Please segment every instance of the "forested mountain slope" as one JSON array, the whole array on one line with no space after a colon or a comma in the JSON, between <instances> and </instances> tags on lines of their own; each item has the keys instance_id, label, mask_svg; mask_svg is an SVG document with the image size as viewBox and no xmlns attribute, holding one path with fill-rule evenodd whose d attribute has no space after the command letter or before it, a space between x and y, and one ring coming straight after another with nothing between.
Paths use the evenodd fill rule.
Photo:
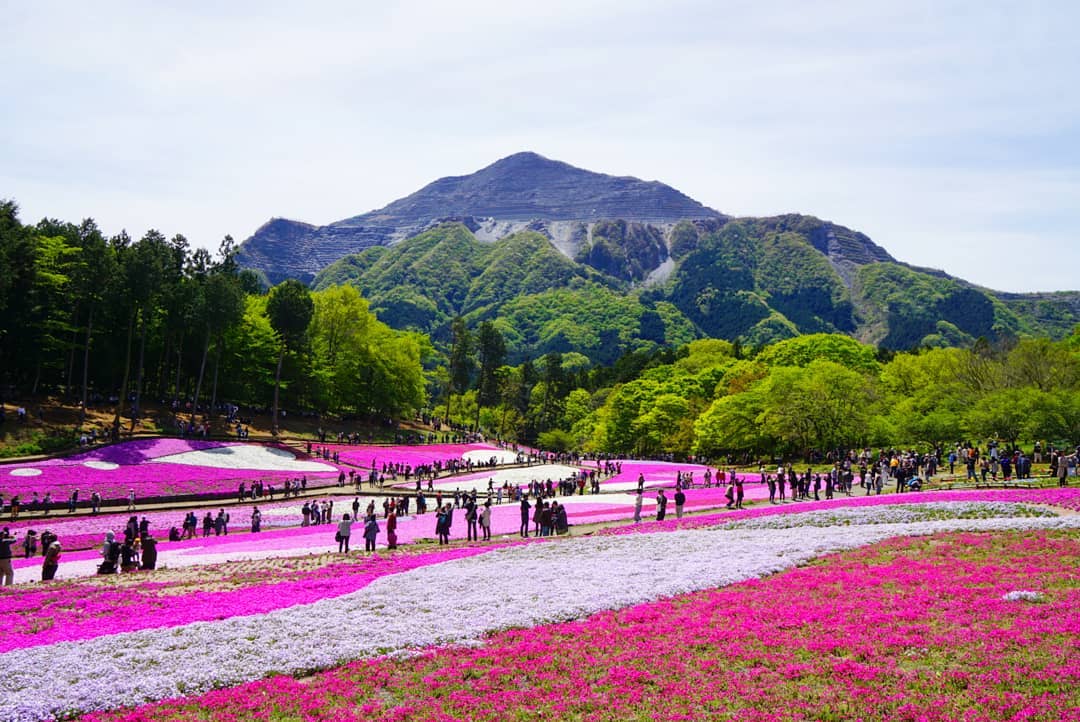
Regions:
<instances>
[{"instance_id":1,"label":"forested mountain slope","mask_svg":"<svg viewBox=\"0 0 1080 722\"><path fill-rule=\"evenodd\" d=\"M515 154L470 175L443 178L379 210L320 227L276 218L243 244L238 259L273 282L294 275L320 288L344 281L359 286L381 319L395 328L414 328L445 340L452 318L462 315L470 324L493 320L508 339L512 358L534 357L548 351L581 351L596 361L607 361L629 350L701 337L718 337L758 345L806 333L838 332L891 349L968 344L981 337L993 339L1032 335L1064 336L1080 319L1080 293L1006 294L981 288L939 271L912 267L897 260L863 233L809 216L792 214L765 218L734 218L705 207L665 184L586 171L530 153Z\"/></svg>"}]
</instances>

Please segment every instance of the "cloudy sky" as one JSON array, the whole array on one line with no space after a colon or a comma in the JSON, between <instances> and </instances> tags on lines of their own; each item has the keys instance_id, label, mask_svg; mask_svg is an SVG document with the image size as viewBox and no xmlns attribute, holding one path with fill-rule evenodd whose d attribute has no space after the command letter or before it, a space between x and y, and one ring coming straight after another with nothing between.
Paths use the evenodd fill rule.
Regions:
<instances>
[{"instance_id":1,"label":"cloudy sky","mask_svg":"<svg viewBox=\"0 0 1080 722\"><path fill-rule=\"evenodd\" d=\"M938 268L991 288L1014 291L1080 289L1080 42L1080 3L1062 2L681 1L409 2L64 2L0 0L5 23L0 44L0 196L17 200L24 223L48 216L74 221L91 216L110 234L125 228L135 237L152 227L214 249L226 233L242 240L273 215L324 224L382 206L441 176L467 174L513 152L528 150L595 171L664 181L717 210L740 216L804 212L864 231L901 261Z\"/></svg>"}]
</instances>

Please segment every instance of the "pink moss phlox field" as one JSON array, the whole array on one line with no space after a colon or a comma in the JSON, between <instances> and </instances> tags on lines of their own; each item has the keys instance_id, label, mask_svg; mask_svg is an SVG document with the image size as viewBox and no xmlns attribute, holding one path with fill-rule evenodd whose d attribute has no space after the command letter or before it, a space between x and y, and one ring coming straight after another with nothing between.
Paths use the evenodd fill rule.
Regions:
<instances>
[{"instance_id":1,"label":"pink moss phlox field","mask_svg":"<svg viewBox=\"0 0 1080 722\"><path fill-rule=\"evenodd\" d=\"M130 711L88 715L83 722L145 722L161 720L302 720L306 722L545 719L616 720L686 720L731 719L754 721L880 719L982 722L1016 719L1056 722L1080 719L1080 665L1077 569L1080 565L1080 541L1075 532L1010 532L989 534L968 533L893 539L770 577L591 616L583 620L495 634L482 647L434 649L413 658L357 661L301 681L281 676ZM1036 604L1007 601L1004 596L1015 589L1037 589L1046 600Z\"/></svg>"},{"instance_id":2,"label":"pink moss phlox field","mask_svg":"<svg viewBox=\"0 0 1080 722\"><path fill-rule=\"evenodd\" d=\"M450 560L486 553L508 545L493 544L482 547L458 547L435 552L354 558L350 561L334 563L309 571L296 570L288 560L281 560L279 574L268 578L262 573L248 573L228 568L221 569L234 575L220 578L221 591L202 591L200 582L165 583L150 581L117 585L105 581L100 585L83 584L46 587L19 587L0 596L0 653L15 649L90 638L143 629L178 626L198 621L208 621L242 615L258 614L354 592L380 577Z\"/></svg>"},{"instance_id":3,"label":"pink moss phlox field","mask_svg":"<svg viewBox=\"0 0 1080 722\"><path fill-rule=\"evenodd\" d=\"M708 468L716 478L712 481L714 489L718 484L718 468L691 463L660 462L636 460L623 460L621 472L601 481L601 483L635 483L640 473L645 476L647 489L661 486L674 488L678 472L692 473L693 488L700 488L704 480L704 473ZM760 474L737 471L737 476L747 482L747 492L751 488L750 484L758 484L761 480ZM596 468L595 462L586 462L581 465L588 469ZM731 470L724 470L725 479L730 481Z\"/></svg>"},{"instance_id":4,"label":"pink moss phlox field","mask_svg":"<svg viewBox=\"0 0 1080 722\"><path fill-rule=\"evenodd\" d=\"M661 531L710 527L733 521L775 515L826 510L841 507L863 507L883 505L946 502L1007 502L1051 505L1080 512L1080 488L1045 488L1041 489L995 489L952 491L935 491L865 496L842 496L830 501L804 501L754 507L742 510L724 511L676 520L671 518L634 525L601 529L598 534L651 533Z\"/></svg>"},{"instance_id":5,"label":"pink moss phlox field","mask_svg":"<svg viewBox=\"0 0 1080 722\"><path fill-rule=\"evenodd\" d=\"M65 550L70 551L99 547L107 531L121 532L131 516L147 519L151 533L162 544L172 526L181 528L188 509L166 510L137 510L133 512L124 511L104 512L97 515L68 515L64 512L55 512L48 517L24 515L19 521L8 523L9 528L22 536L29 528L39 532L49 529L58 536ZM302 499L282 500L279 494L274 502L265 497L254 502L235 504L228 499L216 507L194 508L199 524L198 530L201 535L203 517L208 511L216 515L218 507L226 509L230 516L231 538L249 528L252 509L257 506L262 512L262 527L265 533L274 528L299 526L302 519L299 507L306 501L322 501L324 496L310 493ZM290 516L279 516L272 513L277 509L295 507L296 513ZM340 511L347 511L348 501L338 498L336 502ZM199 538L193 543L207 543L206 539ZM16 568L21 563L15 560Z\"/></svg>"},{"instance_id":6,"label":"pink moss phlox field","mask_svg":"<svg viewBox=\"0 0 1080 722\"><path fill-rule=\"evenodd\" d=\"M412 467L440 462L463 459L465 454L471 452L487 452L498 453L502 451L493 445L481 443L471 444L438 444L385 446L375 445L345 445L329 444L316 446L338 453L340 462L369 469L373 466L380 470L384 464L400 464Z\"/></svg>"},{"instance_id":7,"label":"pink moss phlox field","mask_svg":"<svg viewBox=\"0 0 1080 722\"><path fill-rule=\"evenodd\" d=\"M336 479L337 471L307 472L226 468L155 462L159 458L175 454L242 445L238 442L223 442L167 438L154 438L120 443L69 456L28 463L11 463L0 465L0 489L6 497L19 494L25 506L34 491L43 497L46 492L51 492L54 503L64 503L75 489L80 490L80 502L85 507L92 492L96 491L105 499L126 498L130 488L135 490L137 498L144 499L173 495L210 494L234 491L240 482L264 479L280 488L285 478L297 478L305 474L310 481ZM42 472L35 476L18 476L10 473L18 469L32 469ZM86 466L86 462L95 463L119 464L119 468L103 469ZM296 454L296 450L278 445L267 445Z\"/></svg>"}]
</instances>

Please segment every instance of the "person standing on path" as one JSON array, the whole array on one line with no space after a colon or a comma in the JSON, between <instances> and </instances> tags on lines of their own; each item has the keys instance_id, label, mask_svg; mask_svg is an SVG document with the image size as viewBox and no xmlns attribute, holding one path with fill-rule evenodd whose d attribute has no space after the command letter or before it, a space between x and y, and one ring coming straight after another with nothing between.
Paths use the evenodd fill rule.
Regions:
<instances>
[{"instance_id":1,"label":"person standing on path","mask_svg":"<svg viewBox=\"0 0 1080 722\"><path fill-rule=\"evenodd\" d=\"M680 486L677 490L674 496L675 507L677 519L681 519L683 516L684 507L686 499L686 495Z\"/></svg>"},{"instance_id":2,"label":"person standing on path","mask_svg":"<svg viewBox=\"0 0 1080 722\"><path fill-rule=\"evenodd\" d=\"M46 581L53 580L57 571L59 560L61 553L61 544L57 541L52 541L49 545L43 560L42 571L42 581Z\"/></svg>"},{"instance_id":3,"label":"person standing on path","mask_svg":"<svg viewBox=\"0 0 1080 722\"><path fill-rule=\"evenodd\" d=\"M657 494L656 501L657 506L656 509L656 520L660 521L664 520L666 513L667 498L663 489L660 489Z\"/></svg>"},{"instance_id":4,"label":"person standing on path","mask_svg":"<svg viewBox=\"0 0 1080 722\"><path fill-rule=\"evenodd\" d=\"M337 529L336 536L339 546L339 553L348 553L351 533L352 521L349 514L344 514L342 519L339 523Z\"/></svg>"},{"instance_id":5,"label":"person standing on path","mask_svg":"<svg viewBox=\"0 0 1080 722\"><path fill-rule=\"evenodd\" d=\"M476 502L470 498L466 501L465 508L465 517L467 524L467 541L475 541L479 540L478 525L478 512Z\"/></svg>"},{"instance_id":6,"label":"person standing on path","mask_svg":"<svg viewBox=\"0 0 1080 722\"><path fill-rule=\"evenodd\" d=\"M636 494L635 501L633 521L636 524L641 522L641 517L643 498L643 488L639 487Z\"/></svg>"},{"instance_id":7,"label":"person standing on path","mask_svg":"<svg viewBox=\"0 0 1080 722\"><path fill-rule=\"evenodd\" d=\"M560 504L556 501L552 501L552 515L554 528L557 535L564 535L569 533L569 527L567 513L565 504Z\"/></svg>"},{"instance_id":8,"label":"person standing on path","mask_svg":"<svg viewBox=\"0 0 1080 722\"><path fill-rule=\"evenodd\" d=\"M544 506L538 495L537 500L534 506L532 517L534 525L534 536L540 536L542 515L543 515Z\"/></svg>"},{"instance_id":9,"label":"person standing on path","mask_svg":"<svg viewBox=\"0 0 1080 722\"><path fill-rule=\"evenodd\" d=\"M490 498L486 500L480 513L480 525L482 532L482 540L491 540L491 532L490 528L491 522L491 510L492 502Z\"/></svg>"},{"instance_id":10,"label":"person standing on path","mask_svg":"<svg viewBox=\"0 0 1080 722\"><path fill-rule=\"evenodd\" d=\"M449 537L451 533L453 520L453 506L448 500L445 505L446 513L444 528L447 539L447 543L449 543Z\"/></svg>"},{"instance_id":11,"label":"person standing on path","mask_svg":"<svg viewBox=\"0 0 1080 722\"><path fill-rule=\"evenodd\" d=\"M734 473L732 475L735 486L735 497L736 501L735 505L737 509L743 509L744 489L743 477L736 477Z\"/></svg>"},{"instance_id":12,"label":"person standing on path","mask_svg":"<svg viewBox=\"0 0 1080 722\"><path fill-rule=\"evenodd\" d=\"M530 513L529 515L530 505L527 496L522 495L520 511L521 516L520 535L522 537L529 538L529 533Z\"/></svg>"},{"instance_id":13,"label":"person standing on path","mask_svg":"<svg viewBox=\"0 0 1080 722\"><path fill-rule=\"evenodd\" d=\"M36 533L33 529L27 530L27 532L23 542L24 558L30 558L37 555L37 546L38 538Z\"/></svg>"},{"instance_id":14,"label":"person standing on path","mask_svg":"<svg viewBox=\"0 0 1080 722\"><path fill-rule=\"evenodd\" d=\"M14 536L10 534L9 529L5 526L0 532L0 585L9 586L13 585L14 573L12 563L12 547L16 540Z\"/></svg>"},{"instance_id":15,"label":"person standing on path","mask_svg":"<svg viewBox=\"0 0 1080 722\"><path fill-rule=\"evenodd\" d=\"M127 509L129 511L134 511L136 508L136 500L135 491L132 487L130 490L129 488Z\"/></svg>"},{"instance_id":16,"label":"person standing on path","mask_svg":"<svg viewBox=\"0 0 1080 722\"><path fill-rule=\"evenodd\" d=\"M364 526L365 551L374 552L376 549L376 543L379 527L376 516L373 514L368 516Z\"/></svg>"},{"instance_id":17,"label":"person standing on path","mask_svg":"<svg viewBox=\"0 0 1080 722\"><path fill-rule=\"evenodd\" d=\"M397 549L397 536L396 532L397 522L397 511L392 508L387 518L387 539L388 549Z\"/></svg>"}]
</instances>

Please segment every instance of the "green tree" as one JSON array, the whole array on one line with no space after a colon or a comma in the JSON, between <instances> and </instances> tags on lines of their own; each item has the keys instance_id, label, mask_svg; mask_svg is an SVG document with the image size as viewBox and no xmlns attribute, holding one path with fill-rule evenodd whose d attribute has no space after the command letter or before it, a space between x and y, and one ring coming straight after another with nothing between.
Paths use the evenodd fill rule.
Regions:
<instances>
[{"instance_id":1,"label":"green tree","mask_svg":"<svg viewBox=\"0 0 1080 722\"><path fill-rule=\"evenodd\" d=\"M480 411L481 407L497 404L499 397L499 384L497 374L498 369L504 365L507 353L506 345L502 335L493 323L485 320L479 327L477 342L479 368L477 384L477 391L476 428L480 427Z\"/></svg>"},{"instance_id":2,"label":"green tree","mask_svg":"<svg viewBox=\"0 0 1080 722\"><path fill-rule=\"evenodd\" d=\"M216 341L219 356L226 331L240 322L244 310L243 294L235 276L223 268L205 277L201 285L200 308L205 333L192 411L193 417L199 403L205 370L212 339ZM213 414L213 400L210 407Z\"/></svg>"},{"instance_id":3,"label":"green tree","mask_svg":"<svg viewBox=\"0 0 1080 722\"><path fill-rule=\"evenodd\" d=\"M114 245L120 253L120 261L122 265L124 304L128 310L126 347L123 379L113 422L115 433L119 433L121 411L128 398L131 363L131 348L136 321L140 328L140 344L131 424L133 429L138 417L145 360L145 345L148 320L153 313L155 301L163 291L170 261L171 251L164 236L156 230L150 230L135 244L127 245L124 236L117 239Z\"/></svg>"},{"instance_id":4,"label":"green tree","mask_svg":"<svg viewBox=\"0 0 1080 722\"><path fill-rule=\"evenodd\" d=\"M1037 406L1035 402L1036 394L1030 389L1008 388L993 391L978 399L964 416L964 425L967 431L976 438L989 439L1000 439L1014 445L1028 427L1028 420Z\"/></svg>"},{"instance_id":5,"label":"green tree","mask_svg":"<svg viewBox=\"0 0 1080 722\"><path fill-rule=\"evenodd\" d=\"M1029 387L1046 392L1075 388L1080 381L1080 356L1067 349L1064 343L1055 342L1045 338L1022 339L1009 351L1004 360L1004 377L1008 386Z\"/></svg>"},{"instance_id":6,"label":"green tree","mask_svg":"<svg viewBox=\"0 0 1080 722\"><path fill-rule=\"evenodd\" d=\"M79 259L72 269L72 289L78 300L77 306L85 309L86 319L84 330L80 414L80 424L85 422L89 391L90 354L93 338L95 315L104 302L109 287L116 283L117 265L115 252L92 219L85 219L78 228Z\"/></svg>"},{"instance_id":7,"label":"green tree","mask_svg":"<svg viewBox=\"0 0 1080 722\"><path fill-rule=\"evenodd\" d=\"M777 342L763 349L757 356L757 360L769 366L807 366L816 360L828 360L848 368L865 373L876 373L880 369L874 347L860 343L845 335L820 333L800 336Z\"/></svg>"},{"instance_id":8,"label":"green tree","mask_svg":"<svg viewBox=\"0 0 1080 722\"><path fill-rule=\"evenodd\" d=\"M308 288L296 279L288 279L272 289L268 298L266 310L272 328L279 339L280 347L275 375L275 381L272 414L272 430L275 435L278 431L278 416L282 366L287 350L296 350L303 345L310 322L314 313L314 305Z\"/></svg>"},{"instance_id":9,"label":"green tree","mask_svg":"<svg viewBox=\"0 0 1080 722\"><path fill-rule=\"evenodd\" d=\"M763 421L766 403L763 384L758 384L740 393L722 396L714 401L694 422L694 449L697 453L709 455L730 451L760 451L773 447L773 440L765 434Z\"/></svg>"},{"instance_id":10,"label":"green tree","mask_svg":"<svg viewBox=\"0 0 1080 722\"><path fill-rule=\"evenodd\" d=\"M868 440L870 424L876 410L877 393L871 378L832 361L817 360L802 368L780 366L773 369L764 381L765 403L763 418L765 432L792 451L828 450L866 445Z\"/></svg>"},{"instance_id":11,"label":"green tree","mask_svg":"<svg viewBox=\"0 0 1080 722\"><path fill-rule=\"evenodd\" d=\"M461 317L456 317L451 324L451 347L449 355L446 400L445 421L450 422L450 404L455 389L464 390L468 387L474 365L472 356L473 342L472 336Z\"/></svg>"}]
</instances>

